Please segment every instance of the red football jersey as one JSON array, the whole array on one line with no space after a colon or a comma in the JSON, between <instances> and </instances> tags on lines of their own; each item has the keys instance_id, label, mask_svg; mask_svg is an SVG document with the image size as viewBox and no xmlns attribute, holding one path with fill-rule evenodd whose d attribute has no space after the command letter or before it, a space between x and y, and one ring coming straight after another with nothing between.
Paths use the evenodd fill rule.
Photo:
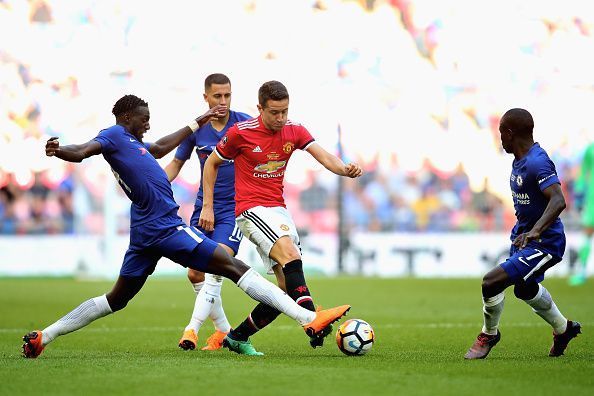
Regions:
<instances>
[{"instance_id":1,"label":"red football jersey","mask_svg":"<svg viewBox=\"0 0 594 396\"><path fill-rule=\"evenodd\" d=\"M235 216L255 206L273 207L280 206L285 207L283 192L283 181L288 162L295 149L306 149L314 140L308 130L299 124L288 121L281 131L274 132L267 129L259 117L234 124L216 146L215 151L223 160L235 160Z\"/></svg>"}]
</instances>

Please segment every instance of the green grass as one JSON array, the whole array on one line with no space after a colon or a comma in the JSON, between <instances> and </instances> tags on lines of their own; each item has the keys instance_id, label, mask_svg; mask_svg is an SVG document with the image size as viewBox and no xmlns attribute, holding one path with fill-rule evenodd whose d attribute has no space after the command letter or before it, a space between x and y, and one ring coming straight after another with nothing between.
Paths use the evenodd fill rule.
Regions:
<instances>
[{"instance_id":1,"label":"green grass","mask_svg":"<svg viewBox=\"0 0 594 396\"><path fill-rule=\"evenodd\" d=\"M502 340L485 361L465 361L462 357L476 336L482 323L479 279L372 279L343 277L334 279L312 278L309 283L317 302L325 306L349 303L354 305L348 317L367 320L376 330L377 341L370 353L362 357L348 357L340 354L331 336L323 349L311 349L302 330L290 319L283 317L251 339L257 348L267 354L263 357L243 357L225 350L216 352L180 351L177 342L193 308L193 292L185 279L150 279L137 297L122 311L99 320L79 331L60 338L48 346L38 359L23 359L20 355L21 336L28 330L45 327L86 299L103 293L111 288L111 282L87 282L64 279L0 279L0 395L57 394L229 395L242 394L265 395L369 395L499 395L506 394L577 395L590 394L594 388L594 319L594 283L571 289L562 278L544 282L564 314L583 322L583 334L571 343L566 356L554 359L547 356L551 341L551 329L509 290L501 326ZM223 293L224 305L232 325L237 325L255 304L230 282L226 281ZM203 342L213 328L209 323L202 328L199 343Z\"/></svg>"}]
</instances>

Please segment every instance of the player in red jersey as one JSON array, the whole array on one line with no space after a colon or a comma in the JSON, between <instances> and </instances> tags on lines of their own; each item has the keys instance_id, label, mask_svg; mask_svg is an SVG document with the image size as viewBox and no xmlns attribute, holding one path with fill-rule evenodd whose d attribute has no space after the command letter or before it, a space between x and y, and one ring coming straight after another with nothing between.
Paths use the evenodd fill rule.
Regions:
<instances>
[{"instance_id":1,"label":"player in red jersey","mask_svg":"<svg viewBox=\"0 0 594 396\"><path fill-rule=\"evenodd\" d=\"M289 95L285 86L277 81L268 81L260 87L258 95L260 117L238 123L228 130L227 134L218 144L206 162L203 174L204 202L198 225L206 230L212 230L214 226L213 203L213 186L217 176L219 166L225 161L235 160L236 206L235 210L236 220L243 234L255 244L269 273L275 275L279 286L300 305L312 311L316 309L304 277L300 252L300 243L295 225L283 199L283 181L288 162L295 150L305 150L327 169L338 175L354 178L362 175L362 168L356 163L345 164L342 160L323 149L315 140L306 128L287 119L289 106ZM249 337L270 323L279 315L278 311L264 304L259 304L246 319L225 338L223 345L240 354L259 355L249 341ZM310 343L312 347L322 346L324 337L332 331L329 325L322 334L310 335Z\"/></svg>"}]
</instances>

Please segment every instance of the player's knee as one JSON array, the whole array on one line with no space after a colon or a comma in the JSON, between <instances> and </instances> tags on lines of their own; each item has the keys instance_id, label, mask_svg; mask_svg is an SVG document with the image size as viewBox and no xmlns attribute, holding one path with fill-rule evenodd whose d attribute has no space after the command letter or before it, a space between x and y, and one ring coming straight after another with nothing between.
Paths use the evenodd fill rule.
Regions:
<instances>
[{"instance_id":1,"label":"player's knee","mask_svg":"<svg viewBox=\"0 0 594 396\"><path fill-rule=\"evenodd\" d=\"M525 300L529 300L535 297L538 292L538 283L531 283L527 284L522 282L514 285L514 294L518 299Z\"/></svg>"},{"instance_id":2,"label":"player's knee","mask_svg":"<svg viewBox=\"0 0 594 396\"><path fill-rule=\"evenodd\" d=\"M485 296L485 292L489 292L494 286L495 282L494 278L489 275L491 274L486 274L483 278L481 286L483 293Z\"/></svg>"},{"instance_id":3,"label":"player's knee","mask_svg":"<svg viewBox=\"0 0 594 396\"><path fill-rule=\"evenodd\" d=\"M191 269L189 269L188 272L187 276L190 282L193 283L197 283L204 282L205 280L205 274L202 272Z\"/></svg>"}]
</instances>

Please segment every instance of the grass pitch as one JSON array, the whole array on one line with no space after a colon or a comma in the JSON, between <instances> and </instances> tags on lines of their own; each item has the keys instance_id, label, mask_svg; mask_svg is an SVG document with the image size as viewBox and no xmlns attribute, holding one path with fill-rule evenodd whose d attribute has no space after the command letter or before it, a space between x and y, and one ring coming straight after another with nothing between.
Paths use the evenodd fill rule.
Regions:
<instances>
[{"instance_id":1,"label":"grass pitch","mask_svg":"<svg viewBox=\"0 0 594 396\"><path fill-rule=\"evenodd\" d=\"M504 394L579 395L591 394L594 387L594 280L582 287L568 287L564 278L544 281L561 310L570 318L582 322L583 334L571 342L565 357L553 358L547 356L552 339L550 328L508 289L501 325L502 339L485 361L464 361L463 355L476 337L482 323L479 279L378 279L343 277L334 279L312 278L309 282L316 302L326 307L348 303L354 306L347 317L364 319L374 327L378 339L370 353L362 357L348 357L339 352L331 335L323 348L312 350L300 326L284 316L251 339L257 349L265 353L265 357L243 357L225 350L211 352L178 350L177 343L193 309L194 295L186 279L150 279L139 294L124 310L97 321L83 329L60 338L48 346L39 358L30 360L20 357L21 336L27 331L45 327L87 299L101 294L110 289L112 282L94 282L65 279L0 279L0 395L44 394L125 395L311 395L500 395ZM225 281L223 292L224 306L232 325L240 323L255 304L229 281ZM199 347L210 334L213 325L207 322L200 331Z\"/></svg>"}]
</instances>

